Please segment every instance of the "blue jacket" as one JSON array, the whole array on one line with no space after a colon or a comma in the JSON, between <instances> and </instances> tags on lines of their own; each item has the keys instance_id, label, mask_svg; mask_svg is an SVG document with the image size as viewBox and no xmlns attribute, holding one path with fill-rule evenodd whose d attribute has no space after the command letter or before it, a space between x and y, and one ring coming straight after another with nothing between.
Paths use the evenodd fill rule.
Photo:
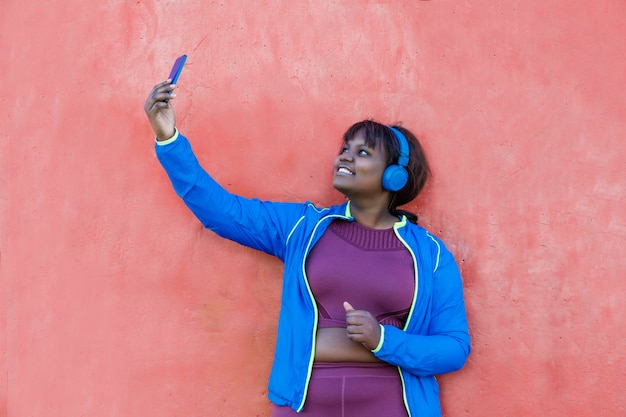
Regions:
<instances>
[{"instance_id":1,"label":"blue jacket","mask_svg":"<svg viewBox=\"0 0 626 417\"><path fill-rule=\"evenodd\" d=\"M156 154L169 176L175 190L206 228L225 238L278 257L284 264L283 286L275 355L269 382L269 399L275 404L289 406L299 412L303 409L313 365L318 312L314 298L306 278L305 263L307 256L333 219L352 220L349 203L322 209L310 203L292 203L270 202L240 197L225 190L206 173L199 164L187 139L178 133L177 139L165 145L156 145ZM438 385L434 375L455 371L463 366L470 351L470 343L460 274L452 255L441 241L421 227L402 219L393 226L396 234L413 256L416 285L408 320L404 329L383 325L380 345L373 352L379 359L398 367L401 376L405 404L411 417L441 416Z\"/></svg>"}]
</instances>

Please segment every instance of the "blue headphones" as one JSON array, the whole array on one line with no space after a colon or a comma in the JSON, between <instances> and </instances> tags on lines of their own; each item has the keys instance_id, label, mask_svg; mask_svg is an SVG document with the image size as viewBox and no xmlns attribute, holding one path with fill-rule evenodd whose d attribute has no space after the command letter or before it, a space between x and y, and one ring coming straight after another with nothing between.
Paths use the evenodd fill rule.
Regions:
<instances>
[{"instance_id":1,"label":"blue headphones","mask_svg":"<svg viewBox=\"0 0 626 417\"><path fill-rule=\"evenodd\" d=\"M408 172L406 168L409 160L409 147L407 139L401 131L393 127L389 126L390 129L393 133L399 145L400 151L400 155L398 159L398 163L388 166L385 170L382 177L382 184L384 189L394 192L401 190L407 183L408 179Z\"/></svg>"}]
</instances>

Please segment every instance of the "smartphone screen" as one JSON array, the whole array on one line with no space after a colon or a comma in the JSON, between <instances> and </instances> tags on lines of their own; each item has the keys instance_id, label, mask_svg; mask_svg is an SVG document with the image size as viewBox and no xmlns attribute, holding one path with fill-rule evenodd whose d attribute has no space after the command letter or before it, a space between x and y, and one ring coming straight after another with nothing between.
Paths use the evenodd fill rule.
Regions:
<instances>
[{"instance_id":1,"label":"smartphone screen","mask_svg":"<svg viewBox=\"0 0 626 417\"><path fill-rule=\"evenodd\" d=\"M176 84L177 82L183 67L187 58L187 55L183 55L179 57L178 57L175 62L173 66L170 74L168 78L172 80L172 84Z\"/></svg>"}]
</instances>

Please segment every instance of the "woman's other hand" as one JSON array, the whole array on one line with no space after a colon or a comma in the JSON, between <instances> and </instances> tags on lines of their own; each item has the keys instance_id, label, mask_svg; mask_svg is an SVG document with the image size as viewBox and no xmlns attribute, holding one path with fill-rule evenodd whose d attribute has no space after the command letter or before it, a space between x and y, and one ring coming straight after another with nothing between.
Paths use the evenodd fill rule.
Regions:
<instances>
[{"instance_id":1,"label":"woman's other hand","mask_svg":"<svg viewBox=\"0 0 626 417\"><path fill-rule=\"evenodd\" d=\"M347 332L348 338L353 341L360 343L367 349L372 350L378 346L380 340L381 332L379 324L375 317L374 318L370 312L362 310L355 310L347 301L343 305L346 312Z\"/></svg>"}]
</instances>

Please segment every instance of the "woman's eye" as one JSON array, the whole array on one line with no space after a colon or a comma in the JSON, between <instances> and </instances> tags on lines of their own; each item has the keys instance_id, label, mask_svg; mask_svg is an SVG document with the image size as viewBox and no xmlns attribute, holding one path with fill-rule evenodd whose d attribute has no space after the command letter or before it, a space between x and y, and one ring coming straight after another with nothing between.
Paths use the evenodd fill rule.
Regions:
<instances>
[{"instance_id":1,"label":"woman's eye","mask_svg":"<svg viewBox=\"0 0 626 417\"><path fill-rule=\"evenodd\" d=\"M371 154L367 151L362 149L360 150L359 151L359 155L363 156L367 156Z\"/></svg>"}]
</instances>

